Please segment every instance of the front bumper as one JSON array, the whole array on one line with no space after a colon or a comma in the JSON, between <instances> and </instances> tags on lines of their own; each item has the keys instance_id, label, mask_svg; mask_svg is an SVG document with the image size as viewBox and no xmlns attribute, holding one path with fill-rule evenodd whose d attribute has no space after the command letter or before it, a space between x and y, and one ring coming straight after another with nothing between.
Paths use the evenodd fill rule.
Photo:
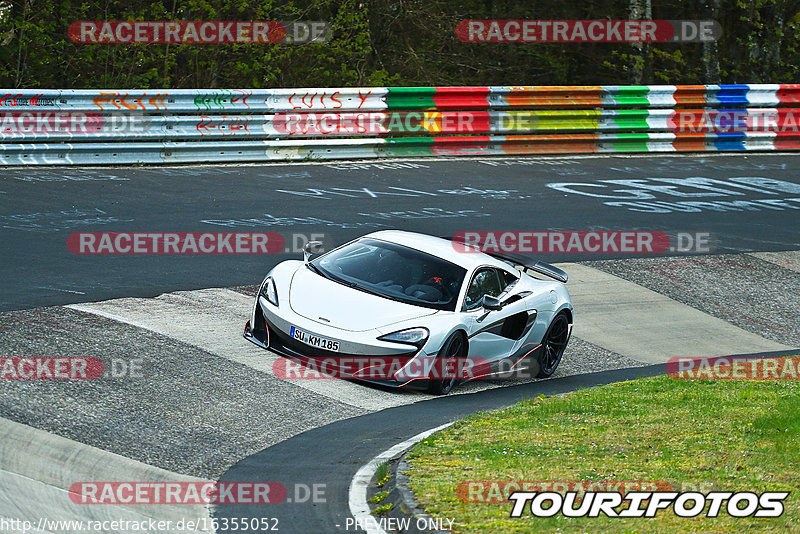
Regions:
<instances>
[{"instance_id":1,"label":"front bumper","mask_svg":"<svg viewBox=\"0 0 800 534\"><path fill-rule=\"evenodd\" d=\"M410 346L400 348L386 347L387 343L374 347L361 343L345 340L341 342L342 347L351 352L333 352L310 346L291 338L287 331L291 324L319 335L332 336L326 331L319 333L320 328L315 325L309 325L307 320L299 316L286 319L268 310L263 310L261 303L256 302L253 313L253 320L247 320L243 334L244 338L258 346L283 356L331 373L336 377L392 387L407 387L424 386L423 380L405 378L397 379L390 373L375 368L389 361L393 362L398 370L418 356L424 353L418 348Z\"/></svg>"}]
</instances>

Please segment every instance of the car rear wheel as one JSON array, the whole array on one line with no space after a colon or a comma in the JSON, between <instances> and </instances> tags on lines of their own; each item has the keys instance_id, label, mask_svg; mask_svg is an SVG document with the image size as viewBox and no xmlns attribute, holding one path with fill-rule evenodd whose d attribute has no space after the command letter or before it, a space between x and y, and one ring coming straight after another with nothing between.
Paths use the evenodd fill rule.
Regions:
<instances>
[{"instance_id":1,"label":"car rear wheel","mask_svg":"<svg viewBox=\"0 0 800 534\"><path fill-rule=\"evenodd\" d=\"M543 339L541 349L537 358L539 366L538 378L546 378L551 376L555 371L561 360L569 338L569 323L565 313L560 313L553 319L548 330Z\"/></svg>"},{"instance_id":2,"label":"car rear wheel","mask_svg":"<svg viewBox=\"0 0 800 534\"><path fill-rule=\"evenodd\" d=\"M437 356L440 360L434 368L443 375L442 371L446 369L460 369L457 360L463 358L467 353L467 342L463 335L459 333L454 333L444 343ZM447 395L459 381L456 375L447 378L429 379L427 392L436 395ZM452 361L454 365L450 364Z\"/></svg>"}]
</instances>

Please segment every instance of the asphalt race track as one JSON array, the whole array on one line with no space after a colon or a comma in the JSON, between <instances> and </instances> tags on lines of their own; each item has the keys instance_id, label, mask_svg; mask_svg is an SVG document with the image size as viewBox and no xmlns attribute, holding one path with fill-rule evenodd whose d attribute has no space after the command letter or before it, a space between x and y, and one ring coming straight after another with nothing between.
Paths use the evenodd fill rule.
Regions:
<instances>
[{"instance_id":1,"label":"asphalt race track","mask_svg":"<svg viewBox=\"0 0 800 534\"><path fill-rule=\"evenodd\" d=\"M551 395L612 382L663 373L663 366L653 366L601 372L491 390L482 393L439 398L419 404L394 408L339 422L303 433L250 457L235 465L219 480L226 481L262 480L265 475L279 475L285 486L291 487L295 484L325 484L327 503L323 506L287 502L276 505L268 510L271 516L279 518L279 524L291 532L338 532L357 531L352 524L348 530L346 520L349 515L347 492L350 481L359 467L381 452L413 435L481 410L497 409L540 394ZM217 507L217 517L257 517L259 512L245 505Z\"/></svg>"},{"instance_id":2,"label":"asphalt race track","mask_svg":"<svg viewBox=\"0 0 800 534\"><path fill-rule=\"evenodd\" d=\"M0 280L0 357L90 356L101 360L110 373L91 381L0 380L0 433L7 443L48 443L48 447L0 447L0 517L39 514L116 517L121 508L61 506L70 483L102 475L64 459L85 458L81 466L109 465L105 480L170 480L277 481L291 488L324 483L325 502L218 507L211 512L217 518L276 517L280 532L346 532L347 490L353 473L377 454L415 434L474 412L505 406L520 399L664 372L669 357L797 353L800 346L800 223L800 158L792 154L761 155L600 157L349 162L316 164L147 168L6 168L0 177ZM253 287L276 262L301 256L293 241L320 236L327 247L384 227L448 236L464 230L651 230L670 235L673 249L660 254L546 254L539 257L566 270L576 312L574 336L553 380L475 381L438 400L416 392L395 392L338 380L281 379L272 370L279 358L244 341L240 332L252 304ZM73 232L231 232L280 232L290 250L272 255L85 255L70 253L66 240ZM47 505L33 511L15 494L47 495ZM708 247L682 247L678 235L708 236ZM134 515L166 513L125 509Z\"/></svg>"},{"instance_id":3,"label":"asphalt race track","mask_svg":"<svg viewBox=\"0 0 800 534\"><path fill-rule=\"evenodd\" d=\"M413 435L479 411L498 409L537 395L555 395L589 387L661 374L665 371L662 364L649 366L599 372L519 385L470 394L440 398L415 405L398 407L335 423L303 433L237 463L219 480L232 482L280 478L284 485L290 488L297 484L324 484L327 501L324 506L285 502L268 509L271 517L279 518L279 525L291 532L353 532L361 530L346 524L349 514L347 492L350 481L359 467L381 452ZM218 506L215 515L220 518L254 518L265 512L246 505Z\"/></svg>"},{"instance_id":4,"label":"asphalt race track","mask_svg":"<svg viewBox=\"0 0 800 534\"><path fill-rule=\"evenodd\" d=\"M157 168L3 169L0 185L0 225L2 253L0 311L130 296L152 296L176 290L255 284L272 265L298 253L271 257L75 256L64 246L69 233L84 231L260 231L324 233L326 243L340 243L379 228L395 228L446 235L465 230L659 230L667 232L712 232L714 253L794 249L800 240L800 227L796 223L800 205L799 161L795 155L689 157L610 157L371 162L228 167L205 166ZM654 180L658 178L698 178L720 180L701 189ZM753 186L752 179L788 181L779 190ZM546 262L586 260L586 255L558 255L543 257ZM562 190L552 188L554 184L580 183L586 186L560 186ZM605 180L639 181L632 183L610 183Z\"/></svg>"}]
</instances>

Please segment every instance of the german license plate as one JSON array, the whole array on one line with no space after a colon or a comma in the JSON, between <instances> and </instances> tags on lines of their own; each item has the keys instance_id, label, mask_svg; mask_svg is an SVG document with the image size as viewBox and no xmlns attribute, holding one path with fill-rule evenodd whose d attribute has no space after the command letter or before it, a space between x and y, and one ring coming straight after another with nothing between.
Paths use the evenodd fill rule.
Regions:
<instances>
[{"instance_id":1,"label":"german license plate","mask_svg":"<svg viewBox=\"0 0 800 534\"><path fill-rule=\"evenodd\" d=\"M308 345L329 351L335 352L339 352L339 341L312 334L299 329L294 326L290 326L290 337Z\"/></svg>"}]
</instances>

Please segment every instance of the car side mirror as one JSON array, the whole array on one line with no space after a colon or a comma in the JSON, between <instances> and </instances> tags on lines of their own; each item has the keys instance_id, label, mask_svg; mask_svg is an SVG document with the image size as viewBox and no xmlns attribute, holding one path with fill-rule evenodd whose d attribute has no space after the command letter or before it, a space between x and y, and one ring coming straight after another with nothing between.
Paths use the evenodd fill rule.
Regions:
<instances>
[{"instance_id":1,"label":"car side mirror","mask_svg":"<svg viewBox=\"0 0 800 534\"><path fill-rule=\"evenodd\" d=\"M304 262L307 264L310 260L311 256L320 252L323 244L319 241L309 241L303 246L303 250Z\"/></svg>"},{"instance_id":2,"label":"car side mirror","mask_svg":"<svg viewBox=\"0 0 800 534\"><path fill-rule=\"evenodd\" d=\"M499 299L488 294L483 296L482 303L483 308L489 311L497 311L503 309Z\"/></svg>"}]
</instances>

